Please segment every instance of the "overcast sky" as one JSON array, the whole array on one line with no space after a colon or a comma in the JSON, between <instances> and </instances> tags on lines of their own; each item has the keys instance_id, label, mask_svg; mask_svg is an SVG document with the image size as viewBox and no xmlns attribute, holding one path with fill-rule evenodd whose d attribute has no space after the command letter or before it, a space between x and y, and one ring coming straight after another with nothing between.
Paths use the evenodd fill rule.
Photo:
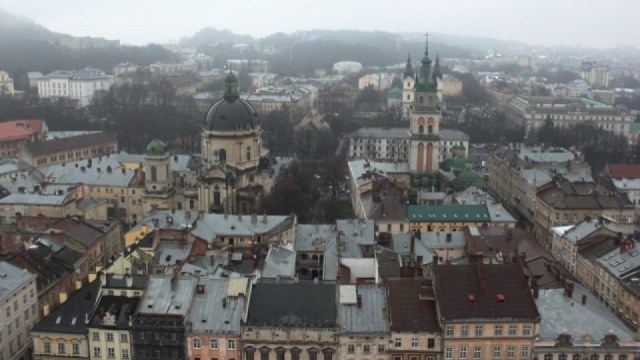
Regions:
<instances>
[{"instance_id":1,"label":"overcast sky","mask_svg":"<svg viewBox=\"0 0 640 360\"><path fill-rule=\"evenodd\" d=\"M261 37L277 32L317 29L350 29L410 32L433 32L460 35L488 36L506 40L517 40L532 44L588 46L603 48L621 44L640 46L640 33L637 18L640 13L640 0L437 0L394 1L386 0L185 0L178 1L146 0L0 0L0 8L14 14L24 15L51 30L78 36L104 37L131 44L145 44L151 42L175 42L208 26Z\"/></svg>"}]
</instances>

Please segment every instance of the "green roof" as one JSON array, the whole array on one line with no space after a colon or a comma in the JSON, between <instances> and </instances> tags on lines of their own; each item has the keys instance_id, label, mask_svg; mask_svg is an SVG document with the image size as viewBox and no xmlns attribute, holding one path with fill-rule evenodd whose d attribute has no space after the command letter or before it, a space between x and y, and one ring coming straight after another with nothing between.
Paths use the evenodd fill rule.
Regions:
<instances>
[{"instance_id":1,"label":"green roof","mask_svg":"<svg viewBox=\"0 0 640 360\"><path fill-rule=\"evenodd\" d=\"M146 150L146 154L149 155L164 155L167 151L165 143L158 139L154 139L147 145Z\"/></svg>"},{"instance_id":2,"label":"green roof","mask_svg":"<svg viewBox=\"0 0 640 360\"><path fill-rule=\"evenodd\" d=\"M464 182L473 183L480 179L480 176L476 173L470 170L463 170L456 178L456 180Z\"/></svg>"},{"instance_id":3,"label":"green roof","mask_svg":"<svg viewBox=\"0 0 640 360\"><path fill-rule=\"evenodd\" d=\"M463 170L466 169L466 165L470 162L468 159L460 157L451 157L446 159L442 162L441 167L444 170L448 171L452 168L455 168Z\"/></svg>"},{"instance_id":4,"label":"green roof","mask_svg":"<svg viewBox=\"0 0 640 360\"><path fill-rule=\"evenodd\" d=\"M410 222L490 222L490 216L485 204L474 204L472 205L408 205L408 218Z\"/></svg>"}]
</instances>

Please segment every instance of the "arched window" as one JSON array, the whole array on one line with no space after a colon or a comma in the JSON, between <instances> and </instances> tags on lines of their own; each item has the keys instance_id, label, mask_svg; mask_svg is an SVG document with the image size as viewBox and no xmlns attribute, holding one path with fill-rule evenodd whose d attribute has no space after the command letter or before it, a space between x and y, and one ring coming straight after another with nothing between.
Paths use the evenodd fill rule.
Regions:
<instances>
[{"instance_id":1,"label":"arched window","mask_svg":"<svg viewBox=\"0 0 640 360\"><path fill-rule=\"evenodd\" d=\"M151 180L153 181L157 181L157 170L156 166L152 165L150 169L151 169Z\"/></svg>"},{"instance_id":2,"label":"arched window","mask_svg":"<svg viewBox=\"0 0 640 360\"><path fill-rule=\"evenodd\" d=\"M408 95L406 96L407 100L410 100L410 94L406 94Z\"/></svg>"},{"instance_id":3,"label":"arched window","mask_svg":"<svg viewBox=\"0 0 640 360\"><path fill-rule=\"evenodd\" d=\"M420 125L419 128L419 133L422 134L424 133L424 125Z\"/></svg>"},{"instance_id":4,"label":"arched window","mask_svg":"<svg viewBox=\"0 0 640 360\"><path fill-rule=\"evenodd\" d=\"M219 162L222 163L226 163L226 150L224 149L220 149L219 152Z\"/></svg>"},{"instance_id":5,"label":"arched window","mask_svg":"<svg viewBox=\"0 0 640 360\"><path fill-rule=\"evenodd\" d=\"M433 127L434 126L430 125L428 127L428 134L433 134Z\"/></svg>"},{"instance_id":6,"label":"arched window","mask_svg":"<svg viewBox=\"0 0 640 360\"><path fill-rule=\"evenodd\" d=\"M251 147L247 147L246 150L246 161L250 161L251 159Z\"/></svg>"},{"instance_id":7,"label":"arched window","mask_svg":"<svg viewBox=\"0 0 640 360\"><path fill-rule=\"evenodd\" d=\"M214 206L220 206L221 202L220 191L218 186L217 185L214 187L213 198L214 198L213 201Z\"/></svg>"}]
</instances>

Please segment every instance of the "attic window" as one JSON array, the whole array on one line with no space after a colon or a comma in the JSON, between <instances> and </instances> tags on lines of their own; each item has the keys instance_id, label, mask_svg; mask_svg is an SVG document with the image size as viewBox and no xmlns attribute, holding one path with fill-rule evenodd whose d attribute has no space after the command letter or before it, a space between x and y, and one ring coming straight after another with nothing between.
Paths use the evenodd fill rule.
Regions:
<instances>
[{"instance_id":1,"label":"attic window","mask_svg":"<svg viewBox=\"0 0 640 360\"><path fill-rule=\"evenodd\" d=\"M496 296L496 300L501 303L503 303L505 300L505 296L502 294L497 294Z\"/></svg>"},{"instance_id":2,"label":"attic window","mask_svg":"<svg viewBox=\"0 0 640 360\"><path fill-rule=\"evenodd\" d=\"M475 302L476 299L474 294L468 294L467 299L468 297L468 302L472 303Z\"/></svg>"}]
</instances>

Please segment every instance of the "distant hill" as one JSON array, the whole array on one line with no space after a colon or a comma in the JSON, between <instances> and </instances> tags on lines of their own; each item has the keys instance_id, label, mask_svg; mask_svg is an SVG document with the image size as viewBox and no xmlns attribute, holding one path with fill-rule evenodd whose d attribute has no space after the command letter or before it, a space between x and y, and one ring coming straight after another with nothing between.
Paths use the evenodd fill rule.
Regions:
<instances>
[{"instance_id":1,"label":"distant hill","mask_svg":"<svg viewBox=\"0 0 640 360\"><path fill-rule=\"evenodd\" d=\"M140 65L146 65L154 61L172 60L177 56L158 45L138 46L118 46L75 50L59 44L62 40L72 38L70 35L53 32L24 17L16 16L0 10L0 65L0 70L4 70L10 73L16 83L16 89L24 89L26 85L26 71L39 71L45 73L58 69L79 69L89 66L97 67L109 72L115 64L126 61L134 62Z\"/></svg>"}]
</instances>

